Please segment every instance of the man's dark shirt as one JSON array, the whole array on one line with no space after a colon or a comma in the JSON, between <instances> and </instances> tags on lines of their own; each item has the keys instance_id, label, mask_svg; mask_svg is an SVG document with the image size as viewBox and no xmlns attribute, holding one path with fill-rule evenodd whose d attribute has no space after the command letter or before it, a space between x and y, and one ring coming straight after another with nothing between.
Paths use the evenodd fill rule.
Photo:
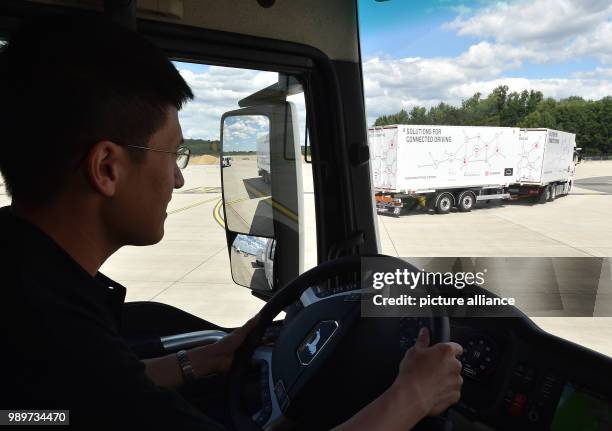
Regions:
<instances>
[{"instance_id":1,"label":"man's dark shirt","mask_svg":"<svg viewBox=\"0 0 612 431\"><path fill-rule=\"evenodd\" d=\"M121 311L125 296L125 288L101 274L92 277L49 237L34 225L14 215L10 207L0 208L0 265L1 287L0 308L1 334L0 409L57 409L70 410L70 425L86 429L96 428L117 429L132 425L133 429L212 430L222 429L195 409L175 391L158 387L145 375L144 366L120 335Z\"/></svg>"}]
</instances>

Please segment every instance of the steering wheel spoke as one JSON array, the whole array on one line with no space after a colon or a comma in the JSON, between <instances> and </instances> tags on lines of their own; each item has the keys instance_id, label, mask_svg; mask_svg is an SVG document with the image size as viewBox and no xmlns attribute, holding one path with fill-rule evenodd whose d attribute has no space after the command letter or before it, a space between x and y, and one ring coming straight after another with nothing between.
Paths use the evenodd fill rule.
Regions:
<instances>
[{"instance_id":1,"label":"steering wheel spoke","mask_svg":"<svg viewBox=\"0 0 612 431\"><path fill-rule=\"evenodd\" d=\"M251 363L260 367L260 399L262 404L262 408L252 416L252 420L260 426L264 430L269 430L277 428L285 422L290 422L284 415L276 393L273 378L272 367L273 347L269 346L259 346L255 351L251 359Z\"/></svg>"}]
</instances>

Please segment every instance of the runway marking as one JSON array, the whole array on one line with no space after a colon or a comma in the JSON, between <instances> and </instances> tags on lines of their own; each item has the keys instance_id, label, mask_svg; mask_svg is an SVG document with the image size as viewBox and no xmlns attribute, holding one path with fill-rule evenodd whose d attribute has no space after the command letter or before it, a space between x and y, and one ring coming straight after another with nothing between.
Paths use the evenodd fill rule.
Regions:
<instances>
[{"instance_id":1,"label":"runway marking","mask_svg":"<svg viewBox=\"0 0 612 431\"><path fill-rule=\"evenodd\" d=\"M270 205L282 213L287 217L293 221L297 223L298 221L298 216L292 211L285 207L281 204L274 200L272 200L270 204L270 201L265 201L263 202L269 205Z\"/></svg>"},{"instance_id":2,"label":"runway marking","mask_svg":"<svg viewBox=\"0 0 612 431\"><path fill-rule=\"evenodd\" d=\"M193 204L180 208L173 210L168 212L168 215L173 214L187 210L209 202L211 202L219 198L215 197L213 198L197 202Z\"/></svg>"},{"instance_id":3,"label":"runway marking","mask_svg":"<svg viewBox=\"0 0 612 431\"><path fill-rule=\"evenodd\" d=\"M297 223L298 222L298 218L297 214L286 207L266 194L260 191L254 187L247 184L244 186L257 197L260 198L269 197L270 199L263 200L263 203L271 206L280 212L293 221ZM226 204L230 206L250 199L249 197L234 199Z\"/></svg>"},{"instance_id":4,"label":"runway marking","mask_svg":"<svg viewBox=\"0 0 612 431\"><path fill-rule=\"evenodd\" d=\"M204 194L217 193L221 193L221 188L219 187L209 187L199 186L201 187L197 187L189 189L179 191L178 194Z\"/></svg>"},{"instance_id":5,"label":"runway marking","mask_svg":"<svg viewBox=\"0 0 612 431\"><path fill-rule=\"evenodd\" d=\"M231 205L245 201L250 199L249 197L245 197L243 198L235 199L226 203L231 206Z\"/></svg>"},{"instance_id":6,"label":"runway marking","mask_svg":"<svg viewBox=\"0 0 612 431\"><path fill-rule=\"evenodd\" d=\"M225 229L225 221L223 217L221 212L222 206L222 199L219 199L213 210L213 216L215 220L219 225L221 228Z\"/></svg>"}]
</instances>

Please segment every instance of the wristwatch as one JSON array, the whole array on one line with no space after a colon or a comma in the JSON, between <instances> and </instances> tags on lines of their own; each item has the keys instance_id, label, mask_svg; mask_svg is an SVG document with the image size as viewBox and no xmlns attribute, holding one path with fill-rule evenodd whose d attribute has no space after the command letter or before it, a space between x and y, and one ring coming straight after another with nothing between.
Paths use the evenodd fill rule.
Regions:
<instances>
[{"instance_id":1,"label":"wristwatch","mask_svg":"<svg viewBox=\"0 0 612 431\"><path fill-rule=\"evenodd\" d=\"M177 359L182 372L183 377L185 382L187 383L195 381L196 379L191 362L188 357L186 350L181 350L176 353Z\"/></svg>"}]
</instances>

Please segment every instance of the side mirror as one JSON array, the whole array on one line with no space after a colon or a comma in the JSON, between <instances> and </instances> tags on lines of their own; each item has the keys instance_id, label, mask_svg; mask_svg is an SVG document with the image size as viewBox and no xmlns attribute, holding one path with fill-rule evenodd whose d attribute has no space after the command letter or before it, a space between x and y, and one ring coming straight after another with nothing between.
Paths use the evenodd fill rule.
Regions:
<instances>
[{"instance_id":1,"label":"side mirror","mask_svg":"<svg viewBox=\"0 0 612 431\"><path fill-rule=\"evenodd\" d=\"M582 151L581 153L582 149L583 148L577 147L574 150L574 156L577 164L581 163L583 156Z\"/></svg>"},{"instance_id":2,"label":"side mirror","mask_svg":"<svg viewBox=\"0 0 612 431\"><path fill-rule=\"evenodd\" d=\"M281 101L227 112L221 118L222 186L224 215L233 280L238 284L269 295L276 289L298 276L303 270L303 238L301 150L295 108L291 102Z\"/></svg>"}]
</instances>

